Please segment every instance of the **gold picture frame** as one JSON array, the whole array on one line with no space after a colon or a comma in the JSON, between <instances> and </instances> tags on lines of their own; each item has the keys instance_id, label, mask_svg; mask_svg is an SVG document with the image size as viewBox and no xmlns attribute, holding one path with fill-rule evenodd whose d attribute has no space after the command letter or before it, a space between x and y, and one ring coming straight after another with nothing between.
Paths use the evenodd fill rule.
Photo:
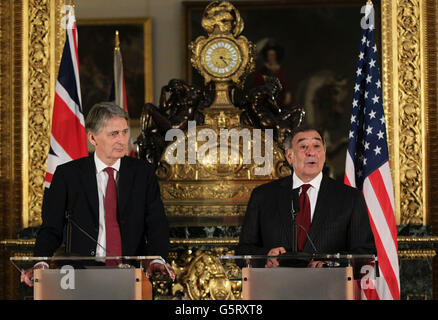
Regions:
<instances>
[{"instance_id":1,"label":"gold picture frame","mask_svg":"<svg viewBox=\"0 0 438 320\"><path fill-rule=\"evenodd\" d=\"M113 59L115 31L119 30L120 48L122 54L128 104L128 112L132 121L137 125L144 102L154 102L152 42L152 27L151 18L127 18L125 19L78 19L77 24L79 43L79 66L81 81L82 100L85 115L95 102L108 100L111 88L113 76Z\"/></svg>"}]
</instances>

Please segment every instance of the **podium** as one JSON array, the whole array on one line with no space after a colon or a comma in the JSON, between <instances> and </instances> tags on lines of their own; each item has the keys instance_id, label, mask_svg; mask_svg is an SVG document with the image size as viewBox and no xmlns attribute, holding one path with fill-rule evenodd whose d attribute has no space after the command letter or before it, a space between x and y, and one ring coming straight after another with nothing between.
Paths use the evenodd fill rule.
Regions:
<instances>
[{"instance_id":1,"label":"podium","mask_svg":"<svg viewBox=\"0 0 438 320\"><path fill-rule=\"evenodd\" d=\"M34 300L152 300L152 284L146 276L145 271L150 261L158 259L164 262L162 258L157 256L113 257L63 257L58 256L54 257L11 257L10 260L19 271L29 269L41 262L49 265L49 269L34 269L33 279L34 285ZM105 261L112 261L115 266L106 266Z\"/></svg>"},{"instance_id":2,"label":"podium","mask_svg":"<svg viewBox=\"0 0 438 320\"><path fill-rule=\"evenodd\" d=\"M360 291L363 286L372 286L377 274L377 261L374 255L308 254L300 253L277 256L220 256L221 263L229 281L242 281L242 299L247 300L354 300L360 298ZM269 259L275 259L278 266L270 268L264 267ZM308 267L316 264L320 267ZM240 269L240 273L235 271Z\"/></svg>"}]
</instances>

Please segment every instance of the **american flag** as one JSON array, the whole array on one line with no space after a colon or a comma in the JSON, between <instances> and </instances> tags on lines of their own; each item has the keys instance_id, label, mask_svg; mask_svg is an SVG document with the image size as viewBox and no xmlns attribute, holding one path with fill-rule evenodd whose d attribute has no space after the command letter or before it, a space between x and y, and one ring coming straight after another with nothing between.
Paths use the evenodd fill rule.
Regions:
<instances>
[{"instance_id":1,"label":"american flag","mask_svg":"<svg viewBox=\"0 0 438 320\"><path fill-rule=\"evenodd\" d=\"M382 85L379 72L377 48L374 35L374 27L372 23L368 28L363 29L357 68L350 124L348 149L346 159L346 167L344 180L345 184L355 187L362 191L367 205L371 225L377 249L377 257L379 264L380 277L376 278L374 288L363 290L361 298L372 299L400 299L399 266L397 252L398 248L394 206L393 186L390 169L385 120L382 99Z\"/></svg>"},{"instance_id":2,"label":"american flag","mask_svg":"<svg viewBox=\"0 0 438 320\"><path fill-rule=\"evenodd\" d=\"M50 141L50 148L47 161L45 180L45 187L49 189L53 175L57 166L66 162L83 157L88 156L87 144L84 120L81 103L81 95L79 77L78 46L78 41L76 23L73 11L70 9L66 29L66 39L63 51L57 79L52 119L52 123Z\"/></svg>"},{"instance_id":3,"label":"american flag","mask_svg":"<svg viewBox=\"0 0 438 320\"><path fill-rule=\"evenodd\" d=\"M124 75L123 64L122 57L119 45L120 44L119 39L119 34L116 30L116 37L114 53L114 80L110 96L110 100L114 100L116 104L126 111L128 114L127 100L126 89ZM135 153L131 138L130 137L128 149L128 153L131 157L135 157Z\"/></svg>"}]
</instances>

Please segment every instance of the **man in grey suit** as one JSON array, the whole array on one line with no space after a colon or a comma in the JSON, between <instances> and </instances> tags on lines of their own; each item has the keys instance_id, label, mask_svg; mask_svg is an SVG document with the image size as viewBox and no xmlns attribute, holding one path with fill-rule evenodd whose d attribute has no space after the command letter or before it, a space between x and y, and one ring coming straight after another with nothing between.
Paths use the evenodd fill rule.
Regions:
<instances>
[{"instance_id":1,"label":"man in grey suit","mask_svg":"<svg viewBox=\"0 0 438 320\"><path fill-rule=\"evenodd\" d=\"M316 129L300 127L285 142L285 154L288 162L293 168L293 175L259 186L253 190L248 205L241 235L236 254L248 255L253 254L274 256L284 254L292 249L292 224L291 220L292 194L294 190L300 192L300 210L297 220L300 225L298 229L298 251L309 253L361 253L372 254L376 252L373 234L371 229L365 200L361 192L340 182L334 180L322 173L326 157L326 148L321 135ZM270 259L267 266L275 266L278 262L274 259ZM307 216L303 219L303 207L307 207ZM303 194L303 188L308 189Z\"/></svg>"}]
</instances>

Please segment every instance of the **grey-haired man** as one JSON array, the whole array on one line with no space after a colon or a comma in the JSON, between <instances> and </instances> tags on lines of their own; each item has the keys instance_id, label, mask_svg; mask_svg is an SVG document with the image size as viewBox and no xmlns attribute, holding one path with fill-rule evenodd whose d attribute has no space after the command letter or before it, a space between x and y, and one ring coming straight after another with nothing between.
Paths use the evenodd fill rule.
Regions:
<instances>
[{"instance_id":1,"label":"grey-haired man","mask_svg":"<svg viewBox=\"0 0 438 320\"><path fill-rule=\"evenodd\" d=\"M71 252L83 256L92 256L96 257L115 256L158 255L166 259L168 253L169 237L169 229L160 195L159 186L152 166L144 161L126 156L129 138L128 116L119 106L110 102L97 103L89 112L85 122L88 140L96 149L92 155L57 166L46 200L42 216L43 222L38 234L34 250L34 256L52 256L61 245L67 221L65 213L68 208L74 223L71 234ZM148 267L148 273L165 272L166 266L153 262ZM22 274L22 281L31 285L29 278L33 275L31 270Z\"/></svg>"}]
</instances>

